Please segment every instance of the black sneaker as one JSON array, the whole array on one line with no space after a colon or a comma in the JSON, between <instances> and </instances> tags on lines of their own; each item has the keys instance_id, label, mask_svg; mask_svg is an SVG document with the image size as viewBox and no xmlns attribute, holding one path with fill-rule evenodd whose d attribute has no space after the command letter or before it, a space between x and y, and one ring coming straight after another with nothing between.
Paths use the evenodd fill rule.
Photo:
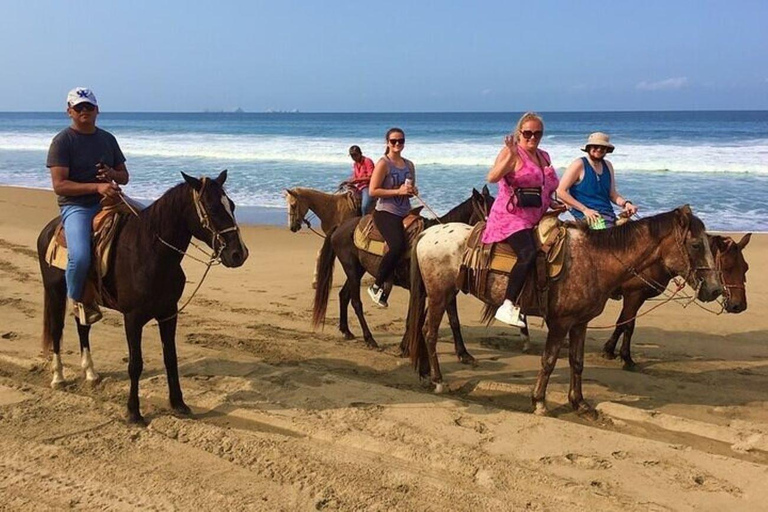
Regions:
<instances>
[{"instance_id":1,"label":"black sneaker","mask_svg":"<svg viewBox=\"0 0 768 512\"><path fill-rule=\"evenodd\" d=\"M388 308L387 297L383 288L381 288L375 284L372 284L368 289L368 293L375 305L382 308Z\"/></svg>"}]
</instances>

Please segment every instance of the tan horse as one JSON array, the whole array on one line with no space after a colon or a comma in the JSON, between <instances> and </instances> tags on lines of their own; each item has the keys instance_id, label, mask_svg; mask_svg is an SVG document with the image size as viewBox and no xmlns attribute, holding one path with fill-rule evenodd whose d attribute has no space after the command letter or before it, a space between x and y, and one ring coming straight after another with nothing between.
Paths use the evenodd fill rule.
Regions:
<instances>
[{"instance_id":1,"label":"tan horse","mask_svg":"<svg viewBox=\"0 0 768 512\"><path fill-rule=\"evenodd\" d=\"M582 378L585 340L588 323L602 312L611 293L629 278L660 262L675 275L682 275L698 292L699 300L713 301L722 291L703 224L686 205L673 211L647 218L604 231L591 231L580 225L569 224L566 251L565 271L560 279L549 285L546 321L548 333L540 370L532 398L536 414L546 414L545 393L561 347L568 335L571 373L569 400L574 408L582 412L593 411L582 395ZM457 277L471 227L464 224L446 224L425 230L413 247L411 255L411 295L406 334L412 361L422 377L430 375L438 393L444 389L436 349L438 330L447 303L455 300ZM487 296L481 298L491 309L503 303L507 282L507 276L493 274L489 279ZM535 315L538 304L522 304L524 312Z\"/></svg>"},{"instance_id":2,"label":"tan horse","mask_svg":"<svg viewBox=\"0 0 768 512\"><path fill-rule=\"evenodd\" d=\"M326 235L333 229L346 220L360 215L359 206L352 191L330 194L310 188L297 187L284 190L288 208L289 228L292 232L298 232L304 223L311 229L310 221L306 217L311 210L320 220L322 232ZM317 278L317 266L316 264L311 288L316 288ZM320 248L316 255L316 262L320 256Z\"/></svg>"}]
</instances>

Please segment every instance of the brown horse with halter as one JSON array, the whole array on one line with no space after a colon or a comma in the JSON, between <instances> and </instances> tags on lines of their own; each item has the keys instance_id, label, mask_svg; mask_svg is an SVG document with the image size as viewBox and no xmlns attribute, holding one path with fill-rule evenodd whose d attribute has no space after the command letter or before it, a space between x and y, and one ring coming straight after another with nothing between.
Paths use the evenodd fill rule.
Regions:
<instances>
[{"instance_id":1,"label":"brown horse with halter","mask_svg":"<svg viewBox=\"0 0 768 512\"><path fill-rule=\"evenodd\" d=\"M580 225L568 223L563 276L550 284L544 311L539 310L540 304L522 303L524 313L545 317L548 334L532 399L536 414L546 414L545 396L547 385L565 338L569 336L569 360L571 371L569 401L575 409L584 412L593 411L582 395L582 378L585 340L588 323L602 312L613 290L650 266L661 263L673 274L683 276L698 292L699 300L713 301L722 291L706 236L704 224L685 206L675 210L603 231L591 231ZM457 293L456 283L462 258L471 230L469 226L454 224L425 230L411 249L411 294L407 336L412 361L422 377L430 375L438 393L444 389L436 349L438 328L447 303L454 300ZM489 274L484 300L488 314L503 302L508 276Z\"/></svg>"},{"instance_id":2,"label":"brown horse with halter","mask_svg":"<svg viewBox=\"0 0 768 512\"><path fill-rule=\"evenodd\" d=\"M129 353L128 371L130 378L130 388L127 406L127 418L130 423L145 423L140 411L138 388L143 366L141 339L144 325L153 319L158 322L168 383L171 409L186 416L192 412L184 402L179 380L175 339L178 309L177 304L182 294L186 280L181 261L193 237L205 242L225 267L240 267L248 258L248 251L242 240L234 215L235 206L223 189L227 174L224 170L216 179L195 178L182 173L185 181L171 189L146 209L122 219L111 253L109 269L103 280L103 289L115 302L114 308L123 314ZM44 289L43 349L47 353L52 350L53 387L63 382L60 348L65 318L67 290L63 271L48 264L45 253L61 219L56 217L43 229L38 238L37 244ZM90 380L99 379L92 367L89 338L91 326L76 321L81 350L81 363Z\"/></svg>"},{"instance_id":3,"label":"brown horse with halter","mask_svg":"<svg viewBox=\"0 0 768 512\"><path fill-rule=\"evenodd\" d=\"M646 300L662 294L674 276L662 265L656 265L648 268L640 275L623 283L620 289L620 294L623 299L622 309L611 337L606 342L603 349L603 357L607 359L616 359L615 349L619 338L624 334L620 353L624 369L631 370L636 366L631 356L631 340L639 310ZM747 309L746 284L746 273L749 267L742 253L751 238L751 233L747 233L738 243L731 238L717 235L708 235L709 245L714 257L716 270L720 276L721 284L723 288L723 310L729 313L741 313Z\"/></svg>"},{"instance_id":4,"label":"brown horse with halter","mask_svg":"<svg viewBox=\"0 0 768 512\"><path fill-rule=\"evenodd\" d=\"M382 258L366 252L356 247L353 240L355 229L362 218L354 218L343 223L327 237L322 248L317 268L318 281L313 308L313 326L316 327L324 323L330 289L332 284L335 259L339 259L345 272L347 279L339 293L340 310L339 329L346 340L354 339L354 335L348 328L348 307L351 302L362 329L365 343L369 348L379 348L364 317L360 293L361 277L367 272L372 275L376 275ZM473 189L471 197L438 219L425 219L424 224L425 229L432 225L459 222L474 224L485 219L494 199L486 186L481 193ZM467 351L462 338L455 300L447 306L457 357L462 363L470 364L475 360ZM410 284L409 275L409 260L404 258L393 274L393 284L408 289ZM401 344L401 355L408 356L405 336Z\"/></svg>"},{"instance_id":5,"label":"brown horse with halter","mask_svg":"<svg viewBox=\"0 0 768 512\"><path fill-rule=\"evenodd\" d=\"M311 223L306 217L311 210L320 220L323 233L327 235L331 229L339 225L346 220L360 215L359 206L352 191L330 194L306 187L296 187L284 190L288 208L289 228L292 232L298 232L304 224L311 229Z\"/></svg>"}]
</instances>

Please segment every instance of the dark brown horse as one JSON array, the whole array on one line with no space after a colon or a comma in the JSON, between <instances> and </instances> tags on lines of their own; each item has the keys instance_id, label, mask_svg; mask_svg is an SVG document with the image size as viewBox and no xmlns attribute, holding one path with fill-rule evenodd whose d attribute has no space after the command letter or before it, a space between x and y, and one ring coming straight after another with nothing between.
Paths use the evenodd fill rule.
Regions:
<instances>
[{"instance_id":1,"label":"dark brown horse","mask_svg":"<svg viewBox=\"0 0 768 512\"><path fill-rule=\"evenodd\" d=\"M615 349L619 338L624 334L620 353L624 369L631 370L636 367L631 355L631 340L635 326L635 319L640 308L646 300L657 296L664 292L669 282L674 276L662 265L656 265L646 269L639 277L635 277L622 284L620 291L623 298L622 310L616 322L617 326L603 348L603 356L607 359L616 359ZM709 244L715 261L715 265L723 288L724 310L730 313L740 313L747 309L747 301L745 284L748 266L742 252L751 238L751 233L747 233L738 243L731 238L708 234Z\"/></svg>"},{"instance_id":2,"label":"dark brown horse","mask_svg":"<svg viewBox=\"0 0 768 512\"><path fill-rule=\"evenodd\" d=\"M222 189L227 176L224 170L216 179L197 179L182 173L185 181L169 190L150 206L135 215L126 218L114 242L109 270L103 281L105 291L116 300L117 310L123 313L129 352L128 370L131 382L127 407L127 420L132 423L144 423L139 404L138 386L143 367L141 340L143 326L153 318L158 321L169 388L170 406L178 413L190 415L191 411L184 401L179 381L175 337L177 322L177 305L185 285L185 275L181 267L181 260L193 236L209 245L226 267L240 267L248 257L248 251L241 238L234 214L234 204ZM60 354L61 342L66 310L67 294L64 271L48 265L45 259L48 244L61 219L56 217L41 231L37 244L44 288L44 313L43 346L45 352L53 350L52 363L53 379L51 385L55 387L64 381ZM93 370L89 341L90 326L77 323L81 352L81 364L89 380L99 379Z\"/></svg>"},{"instance_id":3,"label":"dark brown horse","mask_svg":"<svg viewBox=\"0 0 768 512\"><path fill-rule=\"evenodd\" d=\"M382 258L358 249L354 244L353 234L361 218L353 218L344 222L326 238L318 260L317 272L318 278L313 309L313 326L317 327L324 323L329 293L332 284L335 258L339 259L348 278L339 293L340 310L339 329L346 339L354 339L354 334L349 330L347 313L350 300L360 323L366 345L372 348L378 348L365 319L360 294L361 279L366 271L372 275L376 275ZM451 223L460 222L474 224L485 219L494 199L490 194L486 186L481 193L474 189L471 197L438 219L425 219L425 228L441 223ZM462 363L471 363L475 360L467 351L462 338L455 301L447 305L457 356ZM410 284L408 259L404 259L393 275L393 284L408 289ZM408 355L404 336L401 346L401 354Z\"/></svg>"},{"instance_id":4,"label":"dark brown horse","mask_svg":"<svg viewBox=\"0 0 768 512\"><path fill-rule=\"evenodd\" d=\"M612 291L649 266L662 262L673 274L682 276L698 290L699 299L713 301L722 291L714 266L712 254L707 241L704 224L686 207L604 231L591 231L581 225L569 224L564 275L560 279L550 284L546 315L548 334L537 381L532 397L536 414L546 414L545 395L547 385L565 338L569 336L569 359L571 370L569 400L574 408L584 412L592 410L582 395L584 345L588 322L601 313ZM430 375L438 393L444 389L436 349L438 328L447 303L454 301L457 292L456 279L471 228L459 223L425 230L413 247L411 255L411 295L407 335L412 361L422 376ZM481 297L490 312L503 302L508 276L490 274L487 296ZM537 304L522 304L525 313L540 315Z\"/></svg>"}]
</instances>

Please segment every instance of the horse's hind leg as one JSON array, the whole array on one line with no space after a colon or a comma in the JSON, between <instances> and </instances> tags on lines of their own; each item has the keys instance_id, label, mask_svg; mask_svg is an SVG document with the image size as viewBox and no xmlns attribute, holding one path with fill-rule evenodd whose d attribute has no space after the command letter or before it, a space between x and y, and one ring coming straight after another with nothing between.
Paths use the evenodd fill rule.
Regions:
<instances>
[{"instance_id":1,"label":"horse's hind leg","mask_svg":"<svg viewBox=\"0 0 768 512\"><path fill-rule=\"evenodd\" d=\"M44 309L43 346L45 352L52 351L51 363L51 370L52 374L51 387L56 388L64 384L63 368L60 351L66 312L66 286L63 272L58 275L52 276L50 272L46 276L46 270L50 271L54 269L43 269L43 281L48 280L44 288Z\"/></svg>"},{"instance_id":2,"label":"horse's hind leg","mask_svg":"<svg viewBox=\"0 0 768 512\"><path fill-rule=\"evenodd\" d=\"M428 356L430 364L430 374L431 380L436 386L435 393L442 393L444 389L443 380L440 368L437 352L438 330L446 308L446 297L438 297L436 298L430 298L429 301L426 316L426 343Z\"/></svg>"},{"instance_id":3,"label":"horse's hind leg","mask_svg":"<svg viewBox=\"0 0 768 512\"><path fill-rule=\"evenodd\" d=\"M624 325L624 335L620 352L621 359L623 360L623 369L631 371L636 369L636 364L631 356L631 340L635 326L637 313L642 305L648 297L640 293L629 297L625 297L625 308L627 311L626 320L630 320Z\"/></svg>"},{"instance_id":4,"label":"horse's hind leg","mask_svg":"<svg viewBox=\"0 0 768 512\"><path fill-rule=\"evenodd\" d=\"M162 343L164 363L166 370L169 392L169 401L172 409L180 414L187 415L191 414L191 410L184 402L179 379L177 355L175 340L177 321L176 310L168 315L163 315L158 319L159 325L159 329ZM171 318L161 322L160 319L165 318L173 314Z\"/></svg>"},{"instance_id":5,"label":"horse's hind leg","mask_svg":"<svg viewBox=\"0 0 768 512\"><path fill-rule=\"evenodd\" d=\"M99 381L100 377L95 371L93 361L91 356L89 340L89 334L91 329L91 325L82 325L77 321L77 327L80 343L81 367L85 375L86 381L89 383L94 384Z\"/></svg>"},{"instance_id":6,"label":"horse's hind leg","mask_svg":"<svg viewBox=\"0 0 768 512\"><path fill-rule=\"evenodd\" d=\"M348 278L339 292L339 305L340 309L339 322L339 329L346 340L351 340L355 338L354 334L350 331L348 323L348 310L351 298L350 285L350 281Z\"/></svg>"},{"instance_id":7,"label":"horse's hind leg","mask_svg":"<svg viewBox=\"0 0 768 512\"><path fill-rule=\"evenodd\" d=\"M538 415L547 415L547 410L545 397L549 379L556 365L560 349L566 334L565 330L555 325L548 325L549 329L545 346L541 359L541 368L538 374L536 384L533 391L532 400L534 407L534 413Z\"/></svg>"},{"instance_id":8,"label":"horse's hind leg","mask_svg":"<svg viewBox=\"0 0 768 512\"><path fill-rule=\"evenodd\" d=\"M454 348L459 361L463 364L475 364L476 362L475 358L467 351L461 331L461 326L458 315L457 306L457 296L453 294L453 297L449 299L446 306L446 310L448 317L454 340Z\"/></svg>"},{"instance_id":9,"label":"horse's hind leg","mask_svg":"<svg viewBox=\"0 0 768 512\"><path fill-rule=\"evenodd\" d=\"M378 348L378 344L373 337L364 315L362 302L360 298L360 294L361 278L364 271L361 265L357 264L348 270L347 265L343 265L348 278L349 291L352 304L354 310L363 331L364 341L369 348Z\"/></svg>"}]
</instances>

